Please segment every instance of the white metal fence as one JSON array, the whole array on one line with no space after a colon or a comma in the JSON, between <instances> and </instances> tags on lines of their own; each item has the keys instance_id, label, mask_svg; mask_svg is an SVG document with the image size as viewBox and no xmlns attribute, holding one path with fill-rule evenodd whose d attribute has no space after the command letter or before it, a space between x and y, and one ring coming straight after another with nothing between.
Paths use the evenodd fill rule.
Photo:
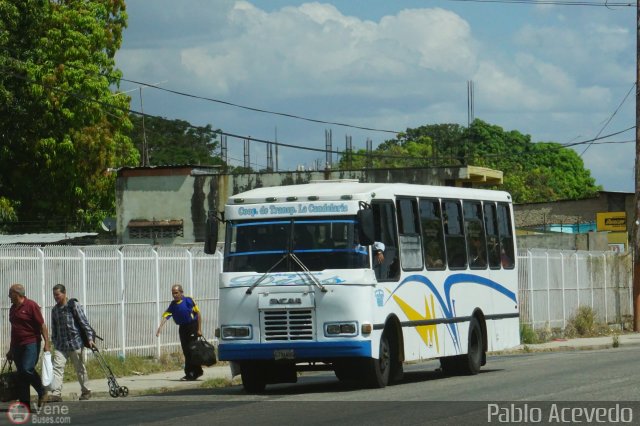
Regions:
<instances>
[{"instance_id":1,"label":"white metal fence","mask_svg":"<svg viewBox=\"0 0 640 426\"><path fill-rule=\"evenodd\" d=\"M530 250L519 254L519 282L520 322L531 326L535 329L550 328L564 329L569 319L576 314L579 307L586 306L593 308L597 316L598 322L606 324L622 324L633 314L632 293L632 260L629 254L616 254L611 252L561 251L559 250Z\"/></svg>"},{"instance_id":2,"label":"white metal fence","mask_svg":"<svg viewBox=\"0 0 640 426\"><path fill-rule=\"evenodd\" d=\"M219 274L222 269L221 253L212 256L204 254L201 248L161 247L140 246L102 246L72 247L68 246L40 248L17 246L0 247L0 285L4 285L7 292L11 283L21 283L26 286L27 296L44 308L44 315L49 325L51 308L54 304L51 289L57 283L65 284L69 297L78 298L85 308L91 324L104 339L103 350L125 355L129 353L158 356L164 351L179 351L178 327L167 325L158 340L155 334L161 315L171 301L170 287L175 283L182 283L186 294L194 298L202 311L204 335L211 340L218 324ZM605 252L590 252L529 250L520 254L519 296L521 322L536 328L563 328L579 306L591 306L603 323L621 323L633 313L632 300L631 256ZM1 357L8 350L10 327L8 320L9 298L0 298L0 352Z\"/></svg>"},{"instance_id":3,"label":"white metal fence","mask_svg":"<svg viewBox=\"0 0 640 426\"><path fill-rule=\"evenodd\" d=\"M167 325L158 339L155 334L162 314L172 299L170 289L173 284L180 283L183 287L186 295L193 297L202 312L203 320L203 335L212 340L217 323L219 298L218 283L222 257L219 253L213 256L204 254L201 248L160 247L142 246L98 246L78 247L62 246L41 248L8 246L0 248L0 281L7 291L12 282L25 285L27 297L34 300L43 307L45 319L50 326L50 310L55 303L52 296L52 287L59 283L66 285L68 296L77 298L81 302L94 329L104 340L101 346L104 350L124 355L133 352L137 354L159 356L163 350L180 351L178 327ZM8 349L10 337L10 325L8 321L9 298L5 297L0 300L0 339L4 353Z\"/></svg>"}]
</instances>

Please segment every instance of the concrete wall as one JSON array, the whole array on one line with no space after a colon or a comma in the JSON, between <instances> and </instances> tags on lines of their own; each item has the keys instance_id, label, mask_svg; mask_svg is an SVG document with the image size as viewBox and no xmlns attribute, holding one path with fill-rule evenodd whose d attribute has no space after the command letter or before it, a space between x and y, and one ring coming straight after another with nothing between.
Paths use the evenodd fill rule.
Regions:
<instances>
[{"instance_id":1,"label":"concrete wall","mask_svg":"<svg viewBox=\"0 0 640 426\"><path fill-rule=\"evenodd\" d=\"M609 250L608 245L607 234L602 232L591 232L580 234L558 233L548 233L540 235L523 235L517 237L517 246L519 251L530 249L545 249L568 250L601 251L605 251Z\"/></svg>"},{"instance_id":2,"label":"concrete wall","mask_svg":"<svg viewBox=\"0 0 640 426\"><path fill-rule=\"evenodd\" d=\"M538 203L518 204L514 205L515 223L517 228L524 229L542 229L549 224L565 224L569 225L589 223L596 223L596 213L625 211L627 216L627 232L630 238L632 229L631 225L634 217L634 194L618 192L600 192L597 197L588 199L559 201L547 203ZM548 249L579 250L610 250L607 232L590 232L578 234L547 233L543 235L527 235L518 237L518 248L522 250L531 248Z\"/></svg>"},{"instance_id":3,"label":"concrete wall","mask_svg":"<svg viewBox=\"0 0 640 426\"><path fill-rule=\"evenodd\" d=\"M634 216L634 194L618 192L600 192L597 197L588 199L559 201L544 203L531 203L514 205L516 228L527 228L552 224L570 224L596 222L596 213L603 212L610 212L625 211L627 215L627 230L631 232L631 223Z\"/></svg>"}]
</instances>

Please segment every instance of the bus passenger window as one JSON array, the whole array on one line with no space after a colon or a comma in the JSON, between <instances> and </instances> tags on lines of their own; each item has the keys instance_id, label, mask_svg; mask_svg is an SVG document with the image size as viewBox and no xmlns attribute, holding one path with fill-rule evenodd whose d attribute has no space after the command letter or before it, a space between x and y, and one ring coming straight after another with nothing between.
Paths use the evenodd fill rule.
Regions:
<instances>
[{"instance_id":1,"label":"bus passenger window","mask_svg":"<svg viewBox=\"0 0 640 426\"><path fill-rule=\"evenodd\" d=\"M443 215L443 222L445 233L445 239L447 254L447 263L451 269L459 269L466 268L467 262L467 257L463 221L462 213L459 201L447 200L442 203L444 212Z\"/></svg>"},{"instance_id":2,"label":"bus passenger window","mask_svg":"<svg viewBox=\"0 0 640 426\"><path fill-rule=\"evenodd\" d=\"M501 263L503 268L509 269L514 268L515 264L514 259L515 259L514 242L511 220L510 219L509 205L504 203L498 203L498 227L500 242Z\"/></svg>"},{"instance_id":3,"label":"bus passenger window","mask_svg":"<svg viewBox=\"0 0 640 426\"><path fill-rule=\"evenodd\" d=\"M415 198L399 198L397 202L399 225L399 236L401 255L401 264L403 270L423 270L424 257L422 251L423 247L419 231L418 212L418 206Z\"/></svg>"},{"instance_id":4,"label":"bus passenger window","mask_svg":"<svg viewBox=\"0 0 640 426\"><path fill-rule=\"evenodd\" d=\"M425 260L427 269L432 270L438 270L445 268L445 252L443 228L440 204L439 200L427 199L420 199L420 217L422 225L422 229Z\"/></svg>"},{"instance_id":5,"label":"bus passenger window","mask_svg":"<svg viewBox=\"0 0 640 426\"><path fill-rule=\"evenodd\" d=\"M482 207L480 201L463 201L465 226L465 230L467 237L469 261L469 265L471 269L486 269L487 263L487 250L483 218Z\"/></svg>"},{"instance_id":6,"label":"bus passenger window","mask_svg":"<svg viewBox=\"0 0 640 426\"><path fill-rule=\"evenodd\" d=\"M396 227L394 203L390 201L379 201L372 203L374 217L374 223L376 224L375 235L375 240L383 243L385 247L383 263L379 266L373 265L378 279L382 281L397 280L400 274L400 266L398 250L398 241Z\"/></svg>"},{"instance_id":7,"label":"bus passenger window","mask_svg":"<svg viewBox=\"0 0 640 426\"><path fill-rule=\"evenodd\" d=\"M491 202L484 202L484 217L488 251L488 260L490 268L495 269L499 269L501 265L500 247L498 231L496 207L495 203Z\"/></svg>"}]
</instances>

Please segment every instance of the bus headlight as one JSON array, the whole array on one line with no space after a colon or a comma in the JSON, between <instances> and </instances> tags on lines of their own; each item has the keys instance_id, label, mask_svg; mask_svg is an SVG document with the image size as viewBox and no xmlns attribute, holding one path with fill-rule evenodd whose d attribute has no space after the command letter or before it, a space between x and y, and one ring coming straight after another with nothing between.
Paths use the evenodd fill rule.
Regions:
<instances>
[{"instance_id":1,"label":"bus headlight","mask_svg":"<svg viewBox=\"0 0 640 426\"><path fill-rule=\"evenodd\" d=\"M347 322L339 322L325 323L324 328L325 336L330 337L352 337L358 335L358 329L357 322L351 321Z\"/></svg>"},{"instance_id":2,"label":"bus headlight","mask_svg":"<svg viewBox=\"0 0 640 426\"><path fill-rule=\"evenodd\" d=\"M252 329L250 325L229 325L227 326L221 326L221 338L226 340L245 339L252 339Z\"/></svg>"}]
</instances>

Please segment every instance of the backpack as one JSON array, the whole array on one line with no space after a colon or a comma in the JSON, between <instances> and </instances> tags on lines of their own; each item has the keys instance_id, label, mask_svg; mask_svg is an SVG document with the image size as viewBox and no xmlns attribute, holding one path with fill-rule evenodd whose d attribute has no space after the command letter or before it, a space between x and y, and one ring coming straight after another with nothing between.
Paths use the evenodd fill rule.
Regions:
<instances>
[{"instance_id":1,"label":"backpack","mask_svg":"<svg viewBox=\"0 0 640 426\"><path fill-rule=\"evenodd\" d=\"M93 328L89 325L87 330L82 326L77 309L77 305L78 300L74 298L68 300L68 304L71 309L74 319L77 328L78 328L81 339L85 348L91 348L89 341L98 339L103 340L100 336L98 336Z\"/></svg>"}]
</instances>

